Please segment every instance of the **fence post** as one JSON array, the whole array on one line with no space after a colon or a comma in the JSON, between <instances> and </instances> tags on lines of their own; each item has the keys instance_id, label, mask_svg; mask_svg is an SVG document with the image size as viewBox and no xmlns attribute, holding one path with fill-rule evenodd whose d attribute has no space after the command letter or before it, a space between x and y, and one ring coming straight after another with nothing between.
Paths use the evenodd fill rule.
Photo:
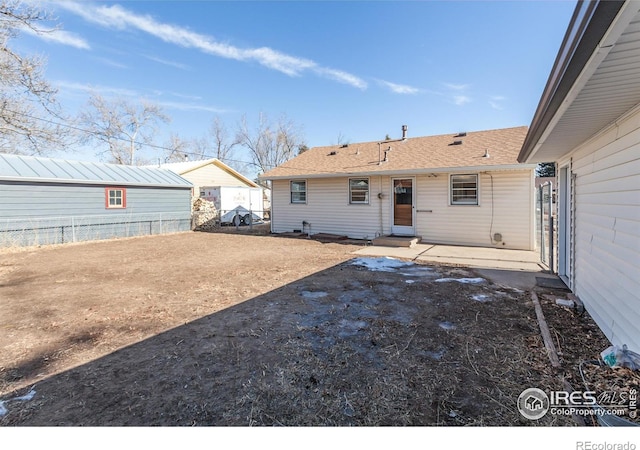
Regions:
<instances>
[{"instance_id":1,"label":"fence post","mask_svg":"<svg viewBox=\"0 0 640 450\"><path fill-rule=\"evenodd\" d=\"M249 229L252 230L253 230L253 212L251 209L249 212Z\"/></svg>"},{"instance_id":2,"label":"fence post","mask_svg":"<svg viewBox=\"0 0 640 450\"><path fill-rule=\"evenodd\" d=\"M76 242L75 231L75 223L73 215L71 218L72 240L72 242Z\"/></svg>"},{"instance_id":3,"label":"fence post","mask_svg":"<svg viewBox=\"0 0 640 450\"><path fill-rule=\"evenodd\" d=\"M235 210L234 219L233 219L236 229L236 231L239 231L239 227L240 221L239 213L238 209Z\"/></svg>"}]
</instances>

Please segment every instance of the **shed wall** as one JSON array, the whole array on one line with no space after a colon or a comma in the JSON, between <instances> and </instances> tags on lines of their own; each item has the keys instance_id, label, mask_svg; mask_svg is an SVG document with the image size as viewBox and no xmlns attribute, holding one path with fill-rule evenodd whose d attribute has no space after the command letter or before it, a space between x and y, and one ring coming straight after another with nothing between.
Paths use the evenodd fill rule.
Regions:
<instances>
[{"instance_id":1,"label":"shed wall","mask_svg":"<svg viewBox=\"0 0 640 450\"><path fill-rule=\"evenodd\" d=\"M126 209L107 209L105 205L105 186L72 184L0 182L0 246L16 246L48 244L149 234L157 234L169 232L186 231L190 229L190 207L191 189L135 187L126 186Z\"/></svg>"}]
</instances>

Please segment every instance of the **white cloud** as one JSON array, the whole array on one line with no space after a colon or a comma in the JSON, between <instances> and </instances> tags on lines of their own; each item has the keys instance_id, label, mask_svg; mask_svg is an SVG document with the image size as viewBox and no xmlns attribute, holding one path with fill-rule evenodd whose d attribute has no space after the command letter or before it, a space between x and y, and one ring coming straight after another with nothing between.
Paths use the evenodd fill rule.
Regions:
<instances>
[{"instance_id":1,"label":"white cloud","mask_svg":"<svg viewBox=\"0 0 640 450\"><path fill-rule=\"evenodd\" d=\"M100 62L105 65L120 69L125 69L129 68L126 65L108 58L102 57L94 57L94 59Z\"/></svg>"},{"instance_id":2,"label":"white cloud","mask_svg":"<svg viewBox=\"0 0 640 450\"><path fill-rule=\"evenodd\" d=\"M138 15L118 5L102 6L78 2L64 2L55 3L59 6L78 15L87 21L105 27L121 30L134 29L142 31L163 41L186 48L193 48L208 54L224 58L247 62L253 61L267 68L281 72L289 76L301 76L304 71L312 71L317 74L360 89L366 89L367 84L357 76L338 70L322 67L313 61L308 59L289 55L267 47L251 48L240 48L229 44L216 41L213 37L198 33L182 27L160 22L149 15Z\"/></svg>"},{"instance_id":3,"label":"white cloud","mask_svg":"<svg viewBox=\"0 0 640 450\"><path fill-rule=\"evenodd\" d=\"M146 96L146 95L138 91L103 85L93 85L59 80L54 83L59 89L63 90L87 93L98 93L103 96L109 97L130 98L137 100ZM229 110L217 107L195 103L192 101L196 101L201 98L196 96L191 96L173 92L166 93L189 101L157 101L157 104L168 109L175 109L183 111L202 111L220 114L229 112ZM165 94L159 91L153 91L153 96L160 96Z\"/></svg>"},{"instance_id":4,"label":"white cloud","mask_svg":"<svg viewBox=\"0 0 640 450\"><path fill-rule=\"evenodd\" d=\"M205 105L200 105L191 103L162 101L162 102L157 103L161 106L168 109L175 109L183 111L201 111L219 114L226 113L230 111L216 107Z\"/></svg>"},{"instance_id":5,"label":"white cloud","mask_svg":"<svg viewBox=\"0 0 640 450\"><path fill-rule=\"evenodd\" d=\"M504 108L502 104L500 103L505 100L506 100L506 97L500 96L491 96L488 102L490 106L494 109L499 110L503 110Z\"/></svg>"},{"instance_id":6,"label":"white cloud","mask_svg":"<svg viewBox=\"0 0 640 450\"><path fill-rule=\"evenodd\" d=\"M390 82L383 80L377 80L381 85L391 90L392 92L400 94L417 94L421 92L420 88L416 88L411 86L398 84Z\"/></svg>"},{"instance_id":7,"label":"white cloud","mask_svg":"<svg viewBox=\"0 0 640 450\"><path fill-rule=\"evenodd\" d=\"M459 91L463 91L468 89L470 85L468 84L461 84L447 83L443 83L446 87L452 90Z\"/></svg>"},{"instance_id":8,"label":"white cloud","mask_svg":"<svg viewBox=\"0 0 640 450\"><path fill-rule=\"evenodd\" d=\"M90 46L86 40L75 34L67 31L56 29L37 32L28 27L25 27L21 30L27 34L40 38L42 40L59 44L66 45L85 50L89 50Z\"/></svg>"},{"instance_id":9,"label":"white cloud","mask_svg":"<svg viewBox=\"0 0 640 450\"><path fill-rule=\"evenodd\" d=\"M109 86L99 85L93 85L74 82L68 82L63 80L55 81L55 84L58 88L73 91L80 91L89 93L94 92L98 92L103 95L117 96L122 97L135 97L139 98L141 96L139 92L132 90Z\"/></svg>"},{"instance_id":10,"label":"white cloud","mask_svg":"<svg viewBox=\"0 0 640 450\"><path fill-rule=\"evenodd\" d=\"M168 66L174 67L183 70L187 70L191 69L187 65L173 61L166 60L161 58L149 55L141 55L144 57L152 61Z\"/></svg>"},{"instance_id":11,"label":"white cloud","mask_svg":"<svg viewBox=\"0 0 640 450\"><path fill-rule=\"evenodd\" d=\"M356 76L343 71L327 68L317 67L313 70L319 75L328 78L341 83L350 85L359 89L363 90L367 89L368 85L365 81L360 78Z\"/></svg>"},{"instance_id":12,"label":"white cloud","mask_svg":"<svg viewBox=\"0 0 640 450\"><path fill-rule=\"evenodd\" d=\"M467 103L471 102L471 98L467 96L463 95L454 95L453 97L453 101L455 105L461 106Z\"/></svg>"}]
</instances>

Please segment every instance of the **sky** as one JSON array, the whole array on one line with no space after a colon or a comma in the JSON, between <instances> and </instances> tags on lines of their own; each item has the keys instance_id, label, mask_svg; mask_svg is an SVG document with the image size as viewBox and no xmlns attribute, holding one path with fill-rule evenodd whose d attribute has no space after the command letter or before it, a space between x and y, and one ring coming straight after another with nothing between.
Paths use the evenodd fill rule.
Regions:
<instances>
[{"instance_id":1,"label":"sky","mask_svg":"<svg viewBox=\"0 0 640 450\"><path fill-rule=\"evenodd\" d=\"M57 18L58 31L41 36L23 32L13 44L17 51L46 57L45 76L59 91L58 98L64 110L73 115L85 106L92 92L137 103L143 99L159 104L172 121L156 134L161 146L172 132L185 139L205 137L215 116L232 131L244 115L253 127L262 113L274 122L283 115L299 126L308 147L381 140L400 137L402 125L408 125L408 137L503 128L530 124L576 2L567 0L543 1L292 1L146 1L37 1ZM100 160L91 149L83 148L66 157L71 159ZM234 157L241 162L250 158L241 150Z\"/></svg>"}]
</instances>

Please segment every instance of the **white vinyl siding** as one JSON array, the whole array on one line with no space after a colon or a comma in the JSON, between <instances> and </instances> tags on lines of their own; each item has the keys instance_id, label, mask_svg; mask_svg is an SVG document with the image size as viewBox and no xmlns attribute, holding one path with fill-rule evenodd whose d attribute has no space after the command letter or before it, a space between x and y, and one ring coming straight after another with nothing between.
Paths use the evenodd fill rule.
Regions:
<instances>
[{"instance_id":1,"label":"white vinyl siding","mask_svg":"<svg viewBox=\"0 0 640 450\"><path fill-rule=\"evenodd\" d=\"M503 248L533 250L533 170L528 170L494 172L478 175L480 206L473 208L452 207L449 203L449 174L443 173L436 176L416 175L416 234L422 237L423 242ZM349 190L345 188L348 178L337 178L307 179L307 205L290 204L290 180L274 180L272 194L272 231L276 233L302 230L302 221L312 224L310 234L323 233L343 235L359 239L372 239L379 235L390 234L391 209L391 178L384 176L369 177L370 203L356 208L349 204ZM490 237L491 233L502 233L502 242L493 243ZM493 179L494 192L492 197L491 175Z\"/></svg>"},{"instance_id":2,"label":"white vinyl siding","mask_svg":"<svg viewBox=\"0 0 640 450\"><path fill-rule=\"evenodd\" d=\"M530 169L520 171L499 171L478 174L479 206L472 208L453 206L449 204L450 177L446 174L436 174L436 176L421 176L417 178L416 234L422 237L423 242L447 244L530 250L534 250L533 223L533 174ZM496 233L502 234L502 242L493 242L491 238Z\"/></svg>"},{"instance_id":3,"label":"white vinyl siding","mask_svg":"<svg viewBox=\"0 0 640 450\"><path fill-rule=\"evenodd\" d=\"M570 161L572 173L575 178L573 198L575 211L574 237L575 261L570 261L573 265L573 279L572 288L610 341L618 345L627 344L634 352L640 349L640 268L640 112L636 112L569 155L561 161L563 165Z\"/></svg>"},{"instance_id":4,"label":"white vinyl siding","mask_svg":"<svg viewBox=\"0 0 640 450\"><path fill-rule=\"evenodd\" d=\"M310 224L304 231L310 230L310 234L325 233L343 235L358 239L372 239L379 235L382 226L385 233L389 232L389 218L388 195L382 202L378 201L377 194L381 192L389 193L389 177L370 177L370 189L376 202L368 205L364 204L357 207L349 204L348 178L318 179L307 179L307 204L290 204L290 180L274 180L272 186L272 231L276 233L287 232L303 229L303 220Z\"/></svg>"}]
</instances>

